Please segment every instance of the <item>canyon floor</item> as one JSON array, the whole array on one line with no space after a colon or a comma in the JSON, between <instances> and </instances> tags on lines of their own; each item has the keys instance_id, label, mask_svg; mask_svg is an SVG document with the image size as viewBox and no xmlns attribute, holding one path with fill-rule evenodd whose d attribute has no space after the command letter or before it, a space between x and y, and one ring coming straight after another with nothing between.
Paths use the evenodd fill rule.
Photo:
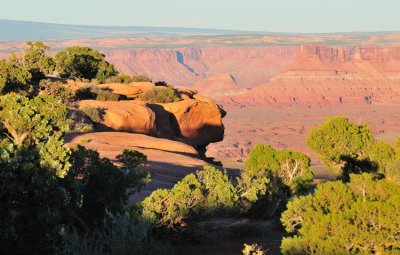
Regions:
<instances>
[{"instance_id":1,"label":"canyon floor","mask_svg":"<svg viewBox=\"0 0 400 255\"><path fill-rule=\"evenodd\" d=\"M257 106L235 107L224 107L228 115L224 118L225 130L225 136L222 142L209 145L207 155L221 160L227 167L238 167L247 156L251 148L258 143L266 143L280 149L289 148L307 153L312 159L312 165L321 165L321 163L316 155L307 147L306 140L308 131L322 123L325 117L334 116L344 116L349 117L351 121L358 123L368 123L378 139L394 143L400 136L400 107L397 105L360 105L362 106L345 107L331 107L311 108L299 106L285 107Z\"/></svg>"}]
</instances>

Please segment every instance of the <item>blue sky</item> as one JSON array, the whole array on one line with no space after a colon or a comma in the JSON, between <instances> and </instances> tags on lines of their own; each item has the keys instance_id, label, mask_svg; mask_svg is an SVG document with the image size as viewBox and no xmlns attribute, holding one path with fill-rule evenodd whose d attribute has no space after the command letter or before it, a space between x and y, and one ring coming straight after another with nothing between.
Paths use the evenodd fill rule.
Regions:
<instances>
[{"instance_id":1,"label":"blue sky","mask_svg":"<svg viewBox=\"0 0 400 255\"><path fill-rule=\"evenodd\" d=\"M400 30L400 0L195 0L73 0L2 0L0 11L0 18L5 19L24 20L71 24L139 26L161 26L184 27L215 28L279 32L337 32L360 31L385 31Z\"/></svg>"}]
</instances>

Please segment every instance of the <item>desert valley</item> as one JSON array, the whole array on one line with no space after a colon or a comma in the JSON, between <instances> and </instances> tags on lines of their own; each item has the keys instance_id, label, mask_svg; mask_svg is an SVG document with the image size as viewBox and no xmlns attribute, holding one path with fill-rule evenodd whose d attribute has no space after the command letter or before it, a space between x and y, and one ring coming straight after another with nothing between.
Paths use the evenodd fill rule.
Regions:
<instances>
[{"instance_id":1,"label":"desert valley","mask_svg":"<svg viewBox=\"0 0 400 255\"><path fill-rule=\"evenodd\" d=\"M176 254L235 254L254 255L277 254L293 255L344 254L398 254L400 250L400 73L400 32L298 33L275 33L212 29L79 26L0 20L0 80L0 248L7 254L135 255Z\"/></svg>"}]
</instances>

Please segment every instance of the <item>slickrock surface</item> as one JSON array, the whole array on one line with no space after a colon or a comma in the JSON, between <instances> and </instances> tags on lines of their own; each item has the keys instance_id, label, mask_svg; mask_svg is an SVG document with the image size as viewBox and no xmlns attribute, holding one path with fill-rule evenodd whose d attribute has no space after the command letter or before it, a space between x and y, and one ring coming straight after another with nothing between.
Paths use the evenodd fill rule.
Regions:
<instances>
[{"instance_id":1,"label":"slickrock surface","mask_svg":"<svg viewBox=\"0 0 400 255\"><path fill-rule=\"evenodd\" d=\"M79 108L82 109L86 107L98 108L101 113L102 117L101 123L103 127L102 130L110 130L143 134L155 135L156 131L156 115L145 103L138 101L105 101L87 100L79 101Z\"/></svg>"},{"instance_id":2,"label":"slickrock surface","mask_svg":"<svg viewBox=\"0 0 400 255\"><path fill-rule=\"evenodd\" d=\"M187 174L203 168L207 163L199 159L197 152L193 147L183 143L144 135L119 132L99 132L97 133L71 134L66 135L66 140L69 145L81 144L87 148L95 150L99 152L100 156L109 158L114 161L117 155L121 154L123 150L128 148L142 152L148 157L148 162L145 167L146 170L150 171L152 182L145 187L141 192L132 197L132 201L138 201L148 196L154 189L161 188L170 188Z\"/></svg>"}]
</instances>

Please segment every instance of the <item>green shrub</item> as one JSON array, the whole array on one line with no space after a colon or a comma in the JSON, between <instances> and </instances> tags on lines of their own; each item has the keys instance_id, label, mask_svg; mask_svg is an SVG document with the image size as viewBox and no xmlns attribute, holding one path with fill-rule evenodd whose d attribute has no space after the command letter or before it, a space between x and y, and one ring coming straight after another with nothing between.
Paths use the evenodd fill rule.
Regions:
<instances>
[{"instance_id":1,"label":"green shrub","mask_svg":"<svg viewBox=\"0 0 400 255\"><path fill-rule=\"evenodd\" d=\"M93 124L88 124L81 122L77 123L73 123L70 128L71 132L88 133L90 133L94 131L95 130L93 126Z\"/></svg>"},{"instance_id":2,"label":"green shrub","mask_svg":"<svg viewBox=\"0 0 400 255\"><path fill-rule=\"evenodd\" d=\"M373 143L374 138L369 126L365 124L361 125L350 122L347 118L339 117L333 117L328 119L321 125L310 131L307 138L307 144L313 151L317 153L327 166L336 171L339 176L343 173L340 167L342 167L344 157L360 160L365 159L369 150Z\"/></svg>"},{"instance_id":3,"label":"green shrub","mask_svg":"<svg viewBox=\"0 0 400 255\"><path fill-rule=\"evenodd\" d=\"M88 150L81 146L71 149L64 144L63 136L68 129L67 110L61 99L51 96L39 96L31 99L17 94L9 94L1 97L0 104L0 120L2 131L0 135L0 196L0 227L0 245L4 254L69 254L62 249L66 236L72 228L83 234L105 227L104 217L107 211L115 215L123 213L126 207L129 191L139 190L146 180L134 180L148 175L136 169L134 160L129 161L129 169L118 169L111 160L99 157L97 152ZM145 156L140 156L141 162ZM130 160L130 155L125 156Z\"/></svg>"},{"instance_id":4,"label":"green shrub","mask_svg":"<svg viewBox=\"0 0 400 255\"><path fill-rule=\"evenodd\" d=\"M66 177L67 181L72 182L77 181L78 194L71 197L76 200L80 205L76 210L81 219L90 227L101 226L107 211L113 214L118 214L123 212L127 202L129 195L143 187L149 180L148 173L137 168L139 165L131 164L129 170L123 168L119 168L109 159L100 157L98 152L88 149L78 144L77 147L73 148L71 159L71 166ZM124 152L117 157L120 157L126 153ZM77 191L71 190L71 194ZM125 163L121 162L123 167Z\"/></svg>"},{"instance_id":5,"label":"green shrub","mask_svg":"<svg viewBox=\"0 0 400 255\"><path fill-rule=\"evenodd\" d=\"M134 82L152 82L152 80L148 77L144 75L137 75L131 76L124 74L118 74L117 76L113 76L106 79L105 82L106 83L121 83L128 84Z\"/></svg>"},{"instance_id":6,"label":"green shrub","mask_svg":"<svg viewBox=\"0 0 400 255\"><path fill-rule=\"evenodd\" d=\"M79 132L85 133L89 133L94 131L94 129L93 125L84 124L80 126L75 127L77 128L75 129L74 130L74 131Z\"/></svg>"},{"instance_id":7,"label":"green shrub","mask_svg":"<svg viewBox=\"0 0 400 255\"><path fill-rule=\"evenodd\" d=\"M48 75L53 73L55 68L55 64L53 58L45 54L50 48L43 43L44 42L27 42L27 47L25 50L24 55L22 59L23 64L30 73L32 77L31 80L32 83L37 84Z\"/></svg>"},{"instance_id":8,"label":"green shrub","mask_svg":"<svg viewBox=\"0 0 400 255\"><path fill-rule=\"evenodd\" d=\"M392 181L400 185L400 160L396 159L392 161L385 165L385 178L390 181Z\"/></svg>"},{"instance_id":9,"label":"green shrub","mask_svg":"<svg viewBox=\"0 0 400 255\"><path fill-rule=\"evenodd\" d=\"M293 194L295 194L308 189L313 179L313 175L310 169L311 160L305 154L287 149L282 151L279 151L273 148L269 145L260 145L255 146L251 151L245 164L245 173L251 176L275 176L279 177L283 184L288 187Z\"/></svg>"},{"instance_id":10,"label":"green shrub","mask_svg":"<svg viewBox=\"0 0 400 255\"><path fill-rule=\"evenodd\" d=\"M68 100L72 99L74 95L72 91L64 86L61 82L54 82L50 80L41 80L39 84L40 93L45 95L49 95L56 96L62 98L64 102L68 102Z\"/></svg>"},{"instance_id":11,"label":"green shrub","mask_svg":"<svg viewBox=\"0 0 400 255\"><path fill-rule=\"evenodd\" d=\"M13 51L7 60L0 60L0 94L5 94L11 92L17 92L26 95L30 94L31 95L35 94L38 85L41 80L46 78L46 75L54 73L54 62L52 57L46 55L46 51L50 48L41 42L27 42L27 46L24 50L23 54L17 56Z\"/></svg>"},{"instance_id":12,"label":"green shrub","mask_svg":"<svg viewBox=\"0 0 400 255\"><path fill-rule=\"evenodd\" d=\"M169 87L155 87L151 89L146 91L142 94L141 93L140 98L144 101L151 103L167 103L176 102L180 101L180 99L176 92L173 88Z\"/></svg>"},{"instance_id":13,"label":"green shrub","mask_svg":"<svg viewBox=\"0 0 400 255\"><path fill-rule=\"evenodd\" d=\"M157 225L163 225L171 228L175 226L184 227L186 224L185 220L189 217L213 215L229 215L236 211L238 204L238 197L234 186L230 183L227 174L207 165L203 170L197 171L197 176L193 174L187 175L170 190L164 189L160 189L155 191L148 197L142 203L144 217Z\"/></svg>"},{"instance_id":14,"label":"green shrub","mask_svg":"<svg viewBox=\"0 0 400 255\"><path fill-rule=\"evenodd\" d=\"M90 86L86 86L86 87L81 88L77 90L76 89L75 95L76 99L81 100L89 100L87 99L94 100L96 96L96 95L93 94Z\"/></svg>"},{"instance_id":15,"label":"green shrub","mask_svg":"<svg viewBox=\"0 0 400 255\"><path fill-rule=\"evenodd\" d=\"M148 77L144 75L140 75L142 74L138 75L132 76L128 83L135 82L152 82L152 80Z\"/></svg>"},{"instance_id":16,"label":"green shrub","mask_svg":"<svg viewBox=\"0 0 400 255\"><path fill-rule=\"evenodd\" d=\"M89 140L87 139L82 139L78 142L81 144L88 144L89 142Z\"/></svg>"},{"instance_id":17,"label":"green shrub","mask_svg":"<svg viewBox=\"0 0 400 255\"><path fill-rule=\"evenodd\" d=\"M185 227L188 219L195 219L196 217L236 215L251 212L254 216L265 217L270 217L285 207L286 200L293 195L301 194L308 189L312 181L313 175L309 168L311 160L304 154L288 150L280 152L267 145L258 145L251 153L245 169L241 174L236 187L230 181L227 174L212 167L204 167L204 170L197 171L196 175L192 174L187 175L170 190L164 189L155 190L142 204L144 217L157 225L163 225L171 228L175 226Z\"/></svg>"},{"instance_id":18,"label":"green shrub","mask_svg":"<svg viewBox=\"0 0 400 255\"><path fill-rule=\"evenodd\" d=\"M84 47L74 46L75 47L70 47L63 51L58 52L54 57L57 71L61 77L66 78L72 77L88 79L90 80L96 78L102 84L108 77L112 77L118 73L114 66L106 61L104 55L97 50L94 50L88 47Z\"/></svg>"},{"instance_id":19,"label":"green shrub","mask_svg":"<svg viewBox=\"0 0 400 255\"><path fill-rule=\"evenodd\" d=\"M150 174L146 171L139 168L144 167L147 161L147 156L140 152L129 149L125 149L122 154L116 156L117 160L121 163L121 170L126 174L128 182L130 183L129 190L130 188L129 195L141 190L140 189L145 185L150 182Z\"/></svg>"},{"instance_id":20,"label":"green shrub","mask_svg":"<svg viewBox=\"0 0 400 255\"><path fill-rule=\"evenodd\" d=\"M96 90L97 97L96 95L96 100L101 101L118 101L120 97L119 95L114 93L110 91L105 89L100 89L102 90Z\"/></svg>"},{"instance_id":21,"label":"green shrub","mask_svg":"<svg viewBox=\"0 0 400 255\"><path fill-rule=\"evenodd\" d=\"M0 123L4 129L2 133L5 134L7 139L11 139L12 143L19 148L29 147L34 145L37 146L37 152L40 157L40 161L43 167L54 170L59 176L63 176L69 167L68 159L69 157L69 149L63 143L63 134L68 131L69 125L68 121L66 117L67 111L66 107L61 99L53 96L37 96L32 99L16 94L8 94L0 98Z\"/></svg>"},{"instance_id":22,"label":"green shrub","mask_svg":"<svg viewBox=\"0 0 400 255\"><path fill-rule=\"evenodd\" d=\"M114 93L108 89L104 88L99 88L92 86L87 86L77 90L75 93L75 97L79 100L88 100L108 101L117 101L121 98L120 97L119 95Z\"/></svg>"},{"instance_id":23,"label":"green shrub","mask_svg":"<svg viewBox=\"0 0 400 255\"><path fill-rule=\"evenodd\" d=\"M273 148L269 145L263 145L261 144L254 147L251 151L245 164L245 167L238 181L238 188L243 205L245 209L251 209L253 214L260 217L271 217L285 207L287 199L294 195L302 194L311 186L313 178L313 174L310 169L310 160L305 154L289 150L279 151Z\"/></svg>"},{"instance_id":24,"label":"green shrub","mask_svg":"<svg viewBox=\"0 0 400 255\"><path fill-rule=\"evenodd\" d=\"M29 84L32 77L31 73L19 62L15 55L11 55L10 60L0 60L0 94L4 94L12 92L26 91L30 92L32 90L32 86Z\"/></svg>"},{"instance_id":25,"label":"green shrub","mask_svg":"<svg viewBox=\"0 0 400 255\"><path fill-rule=\"evenodd\" d=\"M371 147L368 153L368 156L370 160L374 162L377 166L377 171L381 173L385 172L387 167L386 166L395 159L396 155L395 154L395 150L392 145L382 141L375 141Z\"/></svg>"},{"instance_id":26,"label":"green shrub","mask_svg":"<svg viewBox=\"0 0 400 255\"><path fill-rule=\"evenodd\" d=\"M105 83L124 83L124 79L125 75L123 74L118 74L120 75L110 77L105 80ZM129 77L128 75L127 77Z\"/></svg>"},{"instance_id":27,"label":"green shrub","mask_svg":"<svg viewBox=\"0 0 400 255\"><path fill-rule=\"evenodd\" d=\"M89 107L88 106L81 108L81 110L90 120L94 122L99 123L102 121L104 113L105 112L101 109L93 107Z\"/></svg>"},{"instance_id":28,"label":"green shrub","mask_svg":"<svg viewBox=\"0 0 400 255\"><path fill-rule=\"evenodd\" d=\"M397 235L400 228L400 185L384 180L375 180L373 175L365 173L361 175L350 175L350 183L344 184L339 181L318 185L315 194L295 198L287 204L287 210L282 215L281 220L287 232L296 234L295 236L284 238L281 247L282 254L398 254L400 250L400 240Z\"/></svg>"},{"instance_id":29,"label":"green shrub","mask_svg":"<svg viewBox=\"0 0 400 255\"><path fill-rule=\"evenodd\" d=\"M376 140L369 128L366 124L358 124L350 122L348 119L340 117L333 117L325 121L322 125L317 127L310 131L308 135L307 143L312 150L317 153L327 166L334 170L338 177L347 182L351 173L361 173L366 172L386 175L387 170L392 172L389 174L393 176L393 169L386 166L392 165L395 160L400 158L399 150L386 142Z\"/></svg>"}]
</instances>

